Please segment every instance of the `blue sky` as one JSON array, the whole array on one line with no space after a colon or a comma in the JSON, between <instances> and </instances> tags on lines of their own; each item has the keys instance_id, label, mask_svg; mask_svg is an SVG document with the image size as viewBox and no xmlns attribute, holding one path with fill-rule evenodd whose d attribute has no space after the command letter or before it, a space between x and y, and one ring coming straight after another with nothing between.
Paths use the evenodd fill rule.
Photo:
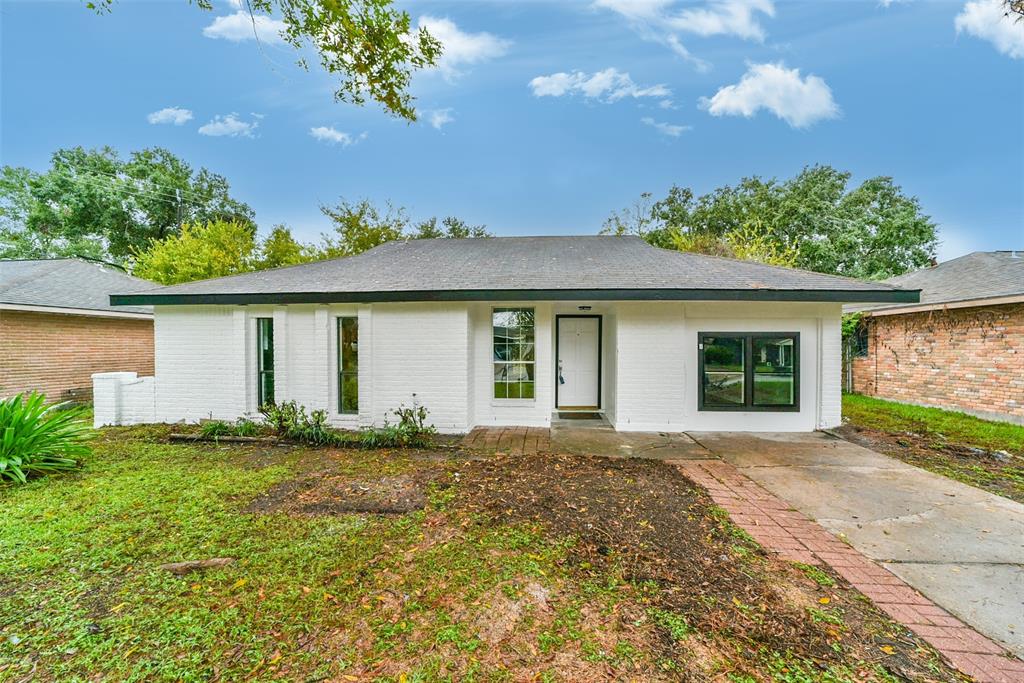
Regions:
<instances>
[{"instance_id":1,"label":"blue sky","mask_svg":"<svg viewBox=\"0 0 1024 683\"><path fill-rule=\"evenodd\" d=\"M0 6L2 45L1 162L43 170L52 151L63 146L108 144L124 152L157 144L229 178L235 195L253 206L262 229L284 221L304 240L330 228L318 203L365 198L406 207L414 218L455 215L504 235L595 233L612 210L621 209L645 191L661 197L674 182L703 192L752 174L787 177L809 164L827 163L854 173L854 181L889 174L940 223L943 259L978 249L1024 248L1024 25L1004 24L993 0L856 2L609 0L570 2L417 2L400 5L448 42L443 68L416 75L413 88L422 120L412 125L391 118L372 103L363 108L332 102L332 80L313 65L308 73L295 66L296 53L273 42L273 25L268 18L262 48L240 24L231 0L215 0L215 11L206 13L183 0L119 2L108 16L96 16L79 2L5 0Z\"/></svg>"}]
</instances>

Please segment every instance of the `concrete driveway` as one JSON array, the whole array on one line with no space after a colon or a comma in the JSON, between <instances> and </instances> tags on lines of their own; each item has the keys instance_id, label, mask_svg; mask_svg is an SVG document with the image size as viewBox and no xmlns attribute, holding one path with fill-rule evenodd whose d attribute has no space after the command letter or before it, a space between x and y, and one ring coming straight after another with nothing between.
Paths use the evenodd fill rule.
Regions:
<instances>
[{"instance_id":1,"label":"concrete driveway","mask_svg":"<svg viewBox=\"0 0 1024 683\"><path fill-rule=\"evenodd\" d=\"M856 550L879 562L922 593L982 633L1005 644L1012 651L1024 659L1024 505L939 476L826 434L694 433L690 435L704 447L833 532L844 535Z\"/></svg>"}]
</instances>

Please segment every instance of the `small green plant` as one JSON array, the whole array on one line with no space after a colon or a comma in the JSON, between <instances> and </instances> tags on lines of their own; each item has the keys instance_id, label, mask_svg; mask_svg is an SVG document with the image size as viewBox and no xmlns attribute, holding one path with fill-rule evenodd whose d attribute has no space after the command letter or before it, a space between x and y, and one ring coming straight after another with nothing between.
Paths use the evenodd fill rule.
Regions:
<instances>
[{"instance_id":1,"label":"small green plant","mask_svg":"<svg viewBox=\"0 0 1024 683\"><path fill-rule=\"evenodd\" d=\"M65 402L47 406L44 395L34 392L26 394L19 394L0 401L0 481L7 480L24 484L30 476L72 470L78 467L80 458L91 452L87 442L94 434L83 418L87 408Z\"/></svg>"},{"instance_id":2,"label":"small green plant","mask_svg":"<svg viewBox=\"0 0 1024 683\"><path fill-rule=\"evenodd\" d=\"M655 609L651 611L651 616L654 623L667 631L674 641L679 641L684 639L694 632L693 630L683 615L670 611L659 609Z\"/></svg>"},{"instance_id":3,"label":"small green plant","mask_svg":"<svg viewBox=\"0 0 1024 683\"><path fill-rule=\"evenodd\" d=\"M202 423L200 431L202 437L215 439L220 437L227 436L232 434L232 425L226 422L218 420L213 420Z\"/></svg>"},{"instance_id":4,"label":"small green plant","mask_svg":"<svg viewBox=\"0 0 1024 683\"><path fill-rule=\"evenodd\" d=\"M825 587L834 587L837 583L831 576L819 568L814 566L801 563L794 563L794 565L802 571L812 580L819 585Z\"/></svg>"},{"instance_id":5,"label":"small green plant","mask_svg":"<svg viewBox=\"0 0 1024 683\"><path fill-rule=\"evenodd\" d=\"M235 436L248 437L253 437L259 435L260 431L260 425L254 421L247 418L242 418L237 421L233 427L232 432Z\"/></svg>"},{"instance_id":6,"label":"small green plant","mask_svg":"<svg viewBox=\"0 0 1024 683\"><path fill-rule=\"evenodd\" d=\"M807 610L813 622L818 623L827 623L835 625L843 625L843 621L841 617L833 611L829 611L813 607L808 607Z\"/></svg>"}]
</instances>

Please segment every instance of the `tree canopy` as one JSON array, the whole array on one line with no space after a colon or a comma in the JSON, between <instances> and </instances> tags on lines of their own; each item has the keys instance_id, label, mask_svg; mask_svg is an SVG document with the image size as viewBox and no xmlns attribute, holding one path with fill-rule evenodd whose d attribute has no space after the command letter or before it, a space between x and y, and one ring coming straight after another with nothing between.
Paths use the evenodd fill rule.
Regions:
<instances>
[{"instance_id":1,"label":"tree canopy","mask_svg":"<svg viewBox=\"0 0 1024 683\"><path fill-rule=\"evenodd\" d=\"M384 209L379 209L366 200L354 203L342 202L337 207L321 207L336 225L334 235L323 235L320 244L303 243L296 240L287 226L277 225L261 240L251 222L217 219L207 222L187 222L177 231L161 239L155 239L144 249L135 252L133 275L166 285L292 265L331 258L352 256L389 241L404 239L484 237L489 235L483 226L471 226L461 219L451 216L439 221L435 217L413 224L404 210L388 204Z\"/></svg>"},{"instance_id":2,"label":"tree canopy","mask_svg":"<svg viewBox=\"0 0 1024 683\"><path fill-rule=\"evenodd\" d=\"M889 176L873 177L850 189L850 174L825 165L809 167L794 177L783 181L756 177L743 178L736 186L724 186L698 197L690 188L673 186L666 197L653 202L650 194L643 195L633 207L611 214L602 232L614 234L637 234L656 246L747 258L851 277L882 279L925 266L934 258L937 241L936 224L923 213L917 198L905 195Z\"/></svg>"},{"instance_id":3,"label":"tree canopy","mask_svg":"<svg viewBox=\"0 0 1024 683\"><path fill-rule=\"evenodd\" d=\"M423 27L413 30L409 13L394 9L391 0L246 0L243 4L255 27L261 13L279 16L284 26L281 36L296 52L310 46L318 55L321 67L329 74L340 78L334 94L336 100L362 105L369 96L391 114L409 121L417 120L412 97L408 91L412 75L416 70L436 65L442 53L442 45ZM89 0L85 5L99 13L111 12L115 0ZM213 0L190 0L190 4L207 11L213 10ZM302 68L309 68L304 58L299 58L298 63Z\"/></svg>"},{"instance_id":4,"label":"tree canopy","mask_svg":"<svg viewBox=\"0 0 1024 683\"><path fill-rule=\"evenodd\" d=\"M194 171L189 164L165 149L155 147L133 152L123 160L113 148L87 149L77 147L57 150L52 156L49 170L38 173L25 168L5 166L0 171L0 258L50 258L77 254L122 262L154 240L160 240L177 233L182 223L201 223L223 219L251 225L255 214L248 205L232 197L227 179L204 168Z\"/></svg>"},{"instance_id":5,"label":"tree canopy","mask_svg":"<svg viewBox=\"0 0 1024 683\"><path fill-rule=\"evenodd\" d=\"M321 210L334 224L334 235L324 235L322 249L329 257L354 255L389 241L406 239L490 237L485 225L472 226L457 217L449 216L440 221L435 217L417 222L411 220L404 208L396 208L389 202L382 210L364 199L357 202L342 201L334 206L321 205Z\"/></svg>"},{"instance_id":6,"label":"tree canopy","mask_svg":"<svg viewBox=\"0 0 1024 683\"><path fill-rule=\"evenodd\" d=\"M138 253L134 262L133 274L141 278L168 285L296 264L326 258L321 251L296 241L287 226L277 225L265 239L258 240L254 226L238 221L214 220L207 223L187 223L182 225L180 232L152 242L147 249Z\"/></svg>"}]
</instances>

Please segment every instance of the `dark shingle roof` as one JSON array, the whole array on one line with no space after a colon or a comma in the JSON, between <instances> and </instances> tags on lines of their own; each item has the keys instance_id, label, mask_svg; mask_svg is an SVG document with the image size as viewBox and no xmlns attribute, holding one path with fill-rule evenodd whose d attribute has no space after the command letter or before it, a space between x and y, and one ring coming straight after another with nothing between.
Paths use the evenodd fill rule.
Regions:
<instances>
[{"instance_id":1,"label":"dark shingle roof","mask_svg":"<svg viewBox=\"0 0 1024 683\"><path fill-rule=\"evenodd\" d=\"M437 300L618 298L623 299L765 299L867 301L916 301L916 294L892 286L755 263L658 249L635 237L599 236L519 237L414 240L388 243L356 256L153 289L136 296L114 297L122 303L220 303Z\"/></svg>"},{"instance_id":2,"label":"dark shingle roof","mask_svg":"<svg viewBox=\"0 0 1024 683\"><path fill-rule=\"evenodd\" d=\"M990 252L976 252L927 268L888 279L886 283L901 287L921 289L921 305L959 302L1000 297L1024 295L1024 251L994 251ZM850 306L850 310L877 310L891 305L871 306Z\"/></svg>"},{"instance_id":3,"label":"dark shingle roof","mask_svg":"<svg viewBox=\"0 0 1024 683\"><path fill-rule=\"evenodd\" d=\"M0 260L0 304L24 305L115 312L153 313L151 308L142 306L111 306L109 296L113 293L136 292L153 287L153 283L130 276L114 268L86 260L70 258L64 259L30 260Z\"/></svg>"}]
</instances>

